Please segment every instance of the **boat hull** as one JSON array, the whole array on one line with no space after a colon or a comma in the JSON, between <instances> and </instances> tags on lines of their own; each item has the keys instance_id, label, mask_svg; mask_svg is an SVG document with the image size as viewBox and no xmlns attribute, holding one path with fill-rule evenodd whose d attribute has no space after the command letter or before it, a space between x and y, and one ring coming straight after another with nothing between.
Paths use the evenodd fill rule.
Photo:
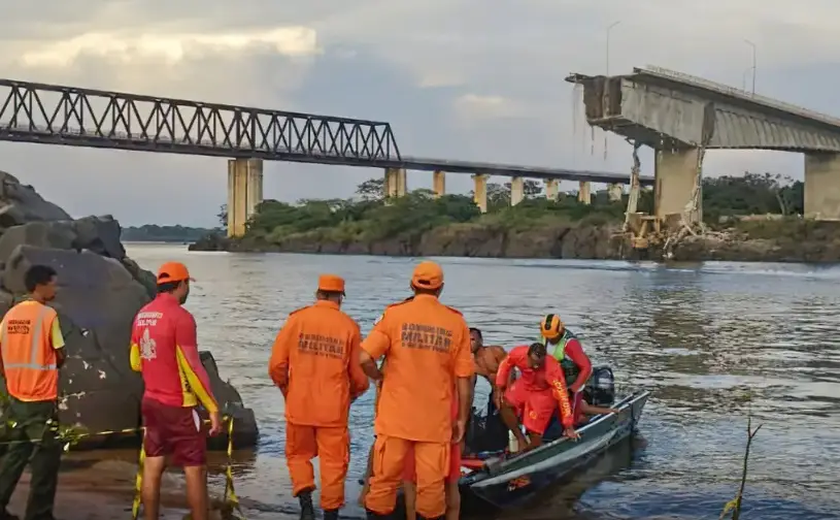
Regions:
<instances>
[{"instance_id":1,"label":"boat hull","mask_svg":"<svg viewBox=\"0 0 840 520\"><path fill-rule=\"evenodd\" d=\"M563 438L547 443L539 448L521 455L488 463L486 469L462 477L460 484L462 499L462 511L470 513L486 509L503 509L521 505L551 485L560 482L574 471L587 465L612 446L628 438L634 430L650 393L644 391L631 394L614 405L620 412L599 417L577 430L581 437L577 442Z\"/></svg>"}]
</instances>

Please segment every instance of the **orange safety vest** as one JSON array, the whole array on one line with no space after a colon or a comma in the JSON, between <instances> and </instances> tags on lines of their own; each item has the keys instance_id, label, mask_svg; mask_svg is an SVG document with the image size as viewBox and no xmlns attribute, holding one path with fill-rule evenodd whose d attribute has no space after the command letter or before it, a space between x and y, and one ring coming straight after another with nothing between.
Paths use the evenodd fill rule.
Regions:
<instances>
[{"instance_id":1,"label":"orange safety vest","mask_svg":"<svg viewBox=\"0 0 840 520\"><path fill-rule=\"evenodd\" d=\"M58 395L58 379L57 356L52 344L51 335L53 323L57 316L56 311L50 307L34 301L26 301L15 306L6 313L0 333L0 348L8 393L19 400L28 402L57 400Z\"/></svg>"}]
</instances>

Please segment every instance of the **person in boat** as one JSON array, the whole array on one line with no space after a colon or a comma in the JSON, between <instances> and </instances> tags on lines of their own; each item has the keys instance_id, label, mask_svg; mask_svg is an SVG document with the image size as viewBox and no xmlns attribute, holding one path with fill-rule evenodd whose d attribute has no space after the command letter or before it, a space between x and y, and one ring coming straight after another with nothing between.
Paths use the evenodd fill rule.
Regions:
<instances>
[{"instance_id":1,"label":"person in boat","mask_svg":"<svg viewBox=\"0 0 840 520\"><path fill-rule=\"evenodd\" d=\"M491 397L488 403L488 416L492 416L495 411L496 375L500 364L507 354L503 347L497 345L483 346L483 339L481 330L471 326L470 333L471 349L475 363L475 374L473 378L473 389L479 375L482 377L490 384L492 391Z\"/></svg>"},{"instance_id":2,"label":"person in boat","mask_svg":"<svg viewBox=\"0 0 840 520\"><path fill-rule=\"evenodd\" d=\"M449 470L452 443L460 443L465 431L471 395L470 383L474 372L467 325L460 312L441 303L438 298L444 286L443 271L435 262L421 262L415 269L410 285L414 293L413 297L386 308L363 343L360 361L362 368L371 379L382 382L375 423L376 436L370 484L365 500L367 519L390 518L396 507L398 489L401 483L406 456L413 450L418 481L416 507L419 519L442 519L446 511L445 477ZM453 392L456 387L458 396L458 419L453 422L451 412ZM376 365L376 359L387 356L387 367L383 373Z\"/></svg>"},{"instance_id":3,"label":"person in boat","mask_svg":"<svg viewBox=\"0 0 840 520\"><path fill-rule=\"evenodd\" d=\"M339 510L344 504L345 481L350 457L348 419L351 403L368 389L369 381L359 365L361 334L358 324L340 309L345 295L345 281L339 276L326 274L319 277L314 304L291 312L276 338L269 362L268 373L285 398L286 440L286 459L293 487L293 495L299 498L302 520L315 519L312 493L316 487L312 458L319 457L321 493L320 501L324 520L337 519Z\"/></svg>"},{"instance_id":4,"label":"person in boat","mask_svg":"<svg viewBox=\"0 0 840 520\"><path fill-rule=\"evenodd\" d=\"M566 328L560 317L555 314L548 314L540 321L540 342L545 345L549 354L560 363L565 379L568 384L568 390L573 412L577 414L577 410L582 407L583 391L588 380L592 373L592 363L584 351L580 342L574 334Z\"/></svg>"},{"instance_id":5,"label":"person in boat","mask_svg":"<svg viewBox=\"0 0 840 520\"><path fill-rule=\"evenodd\" d=\"M529 345L515 346L501 363L497 374L496 385L498 389L496 404L507 426L517 439L520 449L530 450L542 445L542 437L554 414L555 409L559 406L565 436L574 439L580 438L574 428L574 418L569 399L564 375L559 363L552 357L547 355L546 346L540 342ZM510 373L516 367L522 375L519 379L508 385ZM528 433L527 440L520 427L520 421Z\"/></svg>"}]
</instances>

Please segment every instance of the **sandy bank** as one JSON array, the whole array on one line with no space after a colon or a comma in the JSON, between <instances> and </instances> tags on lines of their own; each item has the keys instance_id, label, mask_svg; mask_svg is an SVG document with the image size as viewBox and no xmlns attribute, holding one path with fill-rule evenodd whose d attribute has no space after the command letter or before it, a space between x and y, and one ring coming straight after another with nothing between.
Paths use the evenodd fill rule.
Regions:
<instances>
[{"instance_id":1,"label":"sandy bank","mask_svg":"<svg viewBox=\"0 0 840 520\"><path fill-rule=\"evenodd\" d=\"M134 494L137 463L128 461L136 457L136 452L130 451L108 453L108 460L102 460L102 454L84 453L70 455L63 461L54 513L58 520L106 520L131 518L131 511ZM184 491L183 477L174 471L168 471L164 479L161 500L161 520L181 520L188 512ZM23 518L30 482L30 476L27 470L19 483L9 508L10 512ZM210 488L211 499L217 498L222 489ZM211 519L221 519L217 512L211 515Z\"/></svg>"}]
</instances>

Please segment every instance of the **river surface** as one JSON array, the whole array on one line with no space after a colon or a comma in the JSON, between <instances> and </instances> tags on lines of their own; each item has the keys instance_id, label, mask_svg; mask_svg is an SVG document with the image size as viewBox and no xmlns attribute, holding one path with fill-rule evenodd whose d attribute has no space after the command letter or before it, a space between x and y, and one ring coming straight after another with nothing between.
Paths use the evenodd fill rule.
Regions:
<instances>
[{"instance_id":1,"label":"river surface","mask_svg":"<svg viewBox=\"0 0 840 520\"><path fill-rule=\"evenodd\" d=\"M558 312L580 338L594 363L610 363L623 388L646 387L653 392L640 421L638 439L612 453L574 482L526 509L507 514L506 518L584 519L717 518L724 504L735 496L740 480L748 412L754 425L763 424L753 443L742 518L769 520L840 518L840 336L840 267L813 267L801 265L712 263L673 267L618 262L497 260L440 258L447 279L442 301L461 310L470 324L484 330L485 343L510 346L534 339L539 317L548 311ZM267 377L267 362L273 340L287 313L312 301L318 273L333 272L347 278L347 297L344 307L366 333L386 305L409 295L408 283L415 259L379 257L271 254L188 253L184 246L129 244L129 255L150 271L169 259L186 262L196 279L187 307L197 318L200 347L213 351L222 375L238 387L246 404L255 409L262 434L255 456L236 467L236 484L249 518L295 518L297 514L284 459L283 398ZM372 440L372 392L365 394L351 410L352 458L344 514L361 518L364 512L355 505L368 447ZM486 400L486 386L480 388L477 400Z\"/></svg>"}]
</instances>

